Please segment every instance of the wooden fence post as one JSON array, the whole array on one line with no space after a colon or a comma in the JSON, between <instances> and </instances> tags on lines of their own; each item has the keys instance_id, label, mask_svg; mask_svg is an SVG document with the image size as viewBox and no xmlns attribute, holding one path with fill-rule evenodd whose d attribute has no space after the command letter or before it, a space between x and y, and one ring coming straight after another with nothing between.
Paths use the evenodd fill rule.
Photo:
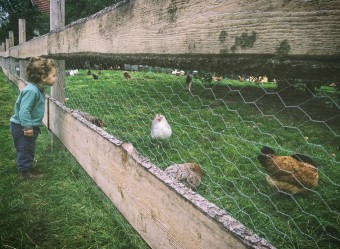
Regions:
<instances>
[{"instance_id":1,"label":"wooden fence post","mask_svg":"<svg viewBox=\"0 0 340 249\"><path fill-rule=\"evenodd\" d=\"M65 0L51 0L50 3L50 30L52 31L65 26Z\"/></svg>"},{"instance_id":2,"label":"wooden fence post","mask_svg":"<svg viewBox=\"0 0 340 249\"><path fill-rule=\"evenodd\" d=\"M5 51L7 51L9 47L10 42L8 37L7 39L6 37L5 43L6 43L5 47Z\"/></svg>"},{"instance_id":3,"label":"wooden fence post","mask_svg":"<svg viewBox=\"0 0 340 249\"><path fill-rule=\"evenodd\" d=\"M50 3L50 30L52 31L62 27L65 25L65 0L51 0ZM64 85L65 71L65 61L63 60L55 60L57 65L57 80L56 84L52 87L51 92L51 96L56 99L62 103L64 103L65 99Z\"/></svg>"},{"instance_id":4,"label":"wooden fence post","mask_svg":"<svg viewBox=\"0 0 340 249\"><path fill-rule=\"evenodd\" d=\"M18 19L19 38L19 44L26 42L26 20L24 19ZM24 80L26 81L27 79L26 73L26 69L28 62L25 60L19 60L19 77Z\"/></svg>"},{"instance_id":5,"label":"wooden fence post","mask_svg":"<svg viewBox=\"0 0 340 249\"><path fill-rule=\"evenodd\" d=\"M19 60L20 76L19 74L20 78L21 78L25 80L27 80L26 72L26 68L28 63L26 60Z\"/></svg>"},{"instance_id":6,"label":"wooden fence post","mask_svg":"<svg viewBox=\"0 0 340 249\"><path fill-rule=\"evenodd\" d=\"M9 48L14 46L14 35L13 31L9 31Z\"/></svg>"},{"instance_id":7,"label":"wooden fence post","mask_svg":"<svg viewBox=\"0 0 340 249\"><path fill-rule=\"evenodd\" d=\"M19 32L19 44L21 44L25 42L26 42L26 20L24 19L20 19L18 20Z\"/></svg>"},{"instance_id":8,"label":"wooden fence post","mask_svg":"<svg viewBox=\"0 0 340 249\"><path fill-rule=\"evenodd\" d=\"M65 60L54 60L56 65L57 71L57 81L51 89L51 96L60 102L63 103L65 102L65 91L64 87L65 73Z\"/></svg>"},{"instance_id":9,"label":"wooden fence post","mask_svg":"<svg viewBox=\"0 0 340 249\"><path fill-rule=\"evenodd\" d=\"M65 0L50 0L50 31L56 30L65 26ZM65 100L65 90L64 86L65 74L65 60L55 60L56 65L57 69L57 81L51 89L51 96L60 102L64 104ZM55 147L53 146L57 140L55 135L50 131L51 137L51 151ZM47 128L49 129L49 122L50 116L49 118L50 109L49 111L50 106L48 102L47 109L48 107Z\"/></svg>"}]
</instances>

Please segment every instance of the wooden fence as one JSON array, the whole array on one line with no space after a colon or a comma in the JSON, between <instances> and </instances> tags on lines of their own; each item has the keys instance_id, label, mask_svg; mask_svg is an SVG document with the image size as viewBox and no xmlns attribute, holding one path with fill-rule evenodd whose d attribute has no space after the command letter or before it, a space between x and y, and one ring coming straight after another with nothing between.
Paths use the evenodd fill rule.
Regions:
<instances>
[{"instance_id":1,"label":"wooden fence","mask_svg":"<svg viewBox=\"0 0 340 249\"><path fill-rule=\"evenodd\" d=\"M93 57L114 60L122 64L144 64L152 66L176 67L238 73L246 72L250 75L266 75L272 78L291 78L321 80L327 79L340 80L340 9L339 2L335 0L315 1L292 1L278 0L274 1L262 0L257 1L245 0L214 0L210 1L198 0L150 0L126 0L117 5L105 9L96 14L77 21L59 30L6 50L4 57L27 58L32 56L41 55L57 58Z\"/></svg>"},{"instance_id":2,"label":"wooden fence","mask_svg":"<svg viewBox=\"0 0 340 249\"><path fill-rule=\"evenodd\" d=\"M87 18L79 20L65 27L16 46L10 46L12 38L8 40L0 53L2 68L7 77L21 88L24 84L24 68L27 59L34 56L52 57L59 60L71 58L85 58L95 56L103 60L114 60L119 63L144 64L170 67L201 68L208 70L229 70L233 72L254 72L281 77L289 77L308 78L314 76L318 79L333 78L340 79L339 45L340 35L340 11L335 1L323 1L323 8L310 1L250 1L158 0L148 1L137 0L122 2ZM158 168L137 152L130 143L121 141L86 120L63 105L63 98L54 99L46 95L47 100L44 123L63 143L89 175L152 248L274 248L267 241L259 237L228 214L196 193L171 180ZM21 68L22 77L16 77L14 71L17 66ZM314 31L317 29L322 30L322 34Z\"/></svg>"}]
</instances>

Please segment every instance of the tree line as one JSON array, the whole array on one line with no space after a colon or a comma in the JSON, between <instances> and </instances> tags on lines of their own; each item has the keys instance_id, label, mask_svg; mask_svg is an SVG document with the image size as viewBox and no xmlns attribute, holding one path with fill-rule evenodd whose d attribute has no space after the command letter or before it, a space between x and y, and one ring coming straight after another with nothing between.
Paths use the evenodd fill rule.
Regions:
<instances>
[{"instance_id":1,"label":"tree line","mask_svg":"<svg viewBox=\"0 0 340 249\"><path fill-rule=\"evenodd\" d=\"M8 37L9 31L14 31L14 41L16 46L18 43L18 19L26 19L26 39L29 40L35 37L48 33L50 28L49 13L40 12L37 7L33 5L31 0L0 0L0 42L5 41ZM80 0L76 1L72 0L65 0L65 25L95 13L106 7L110 6L120 1L121 0Z\"/></svg>"}]
</instances>

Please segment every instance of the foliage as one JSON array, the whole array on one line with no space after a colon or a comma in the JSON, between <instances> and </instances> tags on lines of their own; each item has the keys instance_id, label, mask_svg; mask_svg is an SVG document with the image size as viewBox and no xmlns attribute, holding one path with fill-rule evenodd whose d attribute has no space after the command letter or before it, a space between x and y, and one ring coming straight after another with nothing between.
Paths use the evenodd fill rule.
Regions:
<instances>
[{"instance_id":1,"label":"foliage","mask_svg":"<svg viewBox=\"0 0 340 249\"><path fill-rule=\"evenodd\" d=\"M8 36L8 31L14 31L15 44L18 44L18 19L26 19L26 39L29 40L38 35L36 33L38 30L40 35L44 34L49 32L50 27L49 14L47 13L41 13L37 8L33 8L29 0L0 0L0 41L4 41ZM65 0L65 25L77 20L95 13L106 7L113 5L115 3L119 2L119 0L100 0L96 1L88 0L78 0L80 1Z\"/></svg>"},{"instance_id":2,"label":"foliage","mask_svg":"<svg viewBox=\"0 0 340 249\"><path fill-rule=\"evenodd\" d=\"M30 7L30 1L24 0L0 0L0 41L5 41L6 38L8 38L8 32L13 30L14 34L15 45L18 43L18 19L26 19L26 31L27 39L30 39L34 37L34 30L38 29L46 31L46 20L45 16L40 13L37 9ZM49 29L49 22L48 27Z\"/></svg>"}]
</instances>

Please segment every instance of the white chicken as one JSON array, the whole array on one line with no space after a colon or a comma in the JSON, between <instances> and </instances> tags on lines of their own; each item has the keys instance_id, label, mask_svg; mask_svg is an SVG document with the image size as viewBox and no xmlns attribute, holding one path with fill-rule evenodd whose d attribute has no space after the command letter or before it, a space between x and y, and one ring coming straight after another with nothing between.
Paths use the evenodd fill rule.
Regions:
<instances>
[{"instance_id":1,"label":"white chicken","mask_svg":"<svg viewBox=\"0 0 340 249\"><path fill-rule=\"evenodd\" d=\"M152 123L151 132L151 138L155 140L166 140L171 137L172 131L171 126L170 126L165 117L165 116L160 114L156 114Z\"/></svg>"},{"instance_id":2,"label":"white chicken","mask_svg":"<svg viewBox=\"0 0 340 249\"><path fill-rule=\"evenodd\" d=\"M175 179L180 182L184 184L185 186L194 190L200 185L203 174L203 173L202 169L200 165L196 163L185 163L181 164L174 164L166 168L164 172L171 178Z\"/></svg>"}]
</instances>

